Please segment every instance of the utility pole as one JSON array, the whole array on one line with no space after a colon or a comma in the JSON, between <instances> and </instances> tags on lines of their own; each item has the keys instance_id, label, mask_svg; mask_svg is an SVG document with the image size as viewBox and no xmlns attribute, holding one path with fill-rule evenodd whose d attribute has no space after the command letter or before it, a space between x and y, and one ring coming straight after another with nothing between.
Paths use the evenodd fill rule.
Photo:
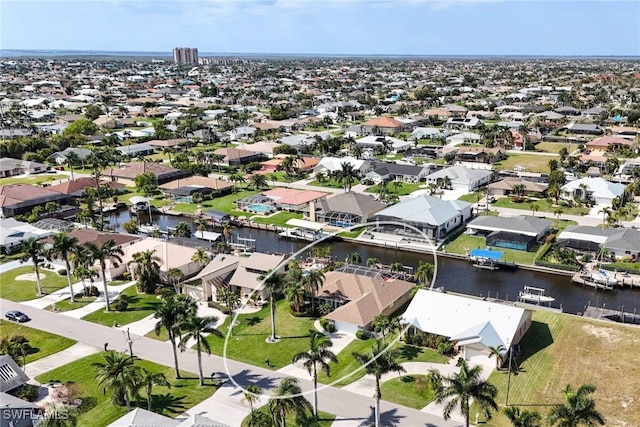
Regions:
<instances>
[{"instance_id":1,"label":"utility pole","mask_svg":"<svg viewBox=\"0 0 640 427\"><path fill-rule=\"evenodd\" d=\"M125 332L123 329L123 333L127 335L126 336L125 341L129 348L130 356L134 357L133 356L133 353L132 348L133 342L131 339L130 335L130 331L129 326L126 330Z\"/></svg>"},{"instance_id":2,"label":"utility pole","mask_svg":"<svg viewBox=\"0 0 640 427\"><path fill-rule=\"evenodd\" d=\"M511 362L512 364L512 352L510 344L510 339L507 339L507 350L509 355L508 368L508 378L506 396L505 402L505 406L508 406L508 400L510 388L511 368L512 367Z\"/></svg>"}]
</instances>

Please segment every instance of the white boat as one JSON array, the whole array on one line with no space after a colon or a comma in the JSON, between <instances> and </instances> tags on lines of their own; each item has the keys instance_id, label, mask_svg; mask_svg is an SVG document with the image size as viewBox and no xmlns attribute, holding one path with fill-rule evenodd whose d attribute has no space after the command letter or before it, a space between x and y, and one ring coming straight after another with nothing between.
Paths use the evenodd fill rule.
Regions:
<instances>
[{"instance_id":1,"label":"white boat","mask_svg":"<svg viewBox=\"0 0 640 427\"><path fill-rule=\"evenodd\" d=\"M527 302L531 302L539 304L542 303L550 303L556 300L554 297L548 296L545 295L545 289L529 286L525 286L523 290L519 292L519 300Z\"/></svg>"},{"instance_id":2,"label":"white boat","mask_svg":"<svg viewBox=\"0 0 640 427\"><path fill-rule=\"evenodd\" d=\"M280 237L310 241L315 241L323 238L329 235L328 234L320 231L311 230L307 229L295 228L289 228L279 234Z\"/></svg>"},{"instance_id":3,"label":"white boat","mask_svg":"<svg viewBox=\"0 0 640 427\"><path fill-rule=\"evenodd\" d=\"M138 229L140 233L149 234L160 231L158 226L156 225L151 225L147 224L145 225L139 225Z\"/></svg>"},{"instance_id":4,"label":"white boat","mask_svg":"<svg viewBox=\"0 0 640 427\"><path fill-rule=\"evenodd\" d=\"M617 285L619 284L619 280L613 277L608 275L605 270L601 269L600 269L591 274L591 278L597 283L603 284L606 285Z\"/></svg>"}]
</instances>

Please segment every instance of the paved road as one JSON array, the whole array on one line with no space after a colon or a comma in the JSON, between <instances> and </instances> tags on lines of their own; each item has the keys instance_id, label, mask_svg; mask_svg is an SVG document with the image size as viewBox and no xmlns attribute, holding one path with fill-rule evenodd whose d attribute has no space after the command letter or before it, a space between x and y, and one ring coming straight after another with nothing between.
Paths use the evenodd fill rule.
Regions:
<instances>
[{"instance_id":1,"label":"paved road","mask_svg":"<svg viewBox=\"0 0 640 427\"><path fill-rule=\"evenodd\" d=\"M33 308L22 304L0 299L1 312L13 309L23 310L33 319L27 325L31 327L73 339L85 344L101 348L108 342L109 348L121 351L128 351L124 336L121 330ZM356 420L365 425L373 424L373 411L374 399L338 388L328 387L319 391L319 408L324 411L338 415L343 418ZM416 410L383 402L381 406L383 425L413 426L456 426L461 424L452 420L446 421L439 417ZM281 375L276 372L236 361L227 360L228 371L241 386L256 383L266 391L276 386ZM132 335L134 352L138 357L167 366L173 366L173 359L170 344L149 338ZM179 355L181 369L193 373L198 372L196 351L188 350ZM212 356L203 358L203 369L206 374L225 371L225 365L222 357ZM312 385L311 381L299 380L303 390L310 390ZM214 419L216 414L209 414Z\"/></svg>"}]
</instances>

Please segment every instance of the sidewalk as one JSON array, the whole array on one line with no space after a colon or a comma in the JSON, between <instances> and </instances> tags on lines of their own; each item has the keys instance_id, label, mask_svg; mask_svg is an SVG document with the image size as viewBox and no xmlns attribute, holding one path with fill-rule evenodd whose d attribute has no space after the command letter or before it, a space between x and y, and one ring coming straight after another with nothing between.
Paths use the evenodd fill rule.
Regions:
<instances>
[{"instance_id":1,"label":"sidewalk","mask_svg":"<svg viewBox=\"0 0 640 427\"><path fill-rule=\"evenodd\" d=\"M105 300L102 291L100 295L96 299L96 300L91 303L77 309L59 313L59 314L73 318L80 319L89 314L101 309L105 307ZM122 291L136 284L135 280L121 285L113 286L108 286L109 292L109 299L111 303ZM97 286L99 290L102 290L102 282L95 282L93 286ZM79 289L82 290L82 285ZM75 291L75 284L74 289Z\"/></svg>"},{"instance_id":2,"label":"sidewalk","mask_svg":"<svg viewBox=\"0 0 640 427\"><path fill-rule=\"evenodd\" d=\"M76 343L76 344L66 349L35 361L26 365L24 368L25 373L32 379L41 374L77 360L83 357L100 352L103 350L83 343Z\"/></svg>"}]
</instances>

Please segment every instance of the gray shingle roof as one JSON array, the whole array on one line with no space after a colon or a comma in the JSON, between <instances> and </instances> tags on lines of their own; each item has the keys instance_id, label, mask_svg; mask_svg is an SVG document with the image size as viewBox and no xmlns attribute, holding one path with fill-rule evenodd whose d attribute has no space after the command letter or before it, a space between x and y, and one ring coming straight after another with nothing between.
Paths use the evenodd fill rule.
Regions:
<instances>
[{"instance_id":1,"label":"gray shingle roof","mask_svg":"<svg viewBox=\"0 0 640 427\"><path fill-rule=\"evenodd\" d=\"M510 217L479 216L472 221L467 225L467 228L493 228L508 232L517 233L538 234L548 229L551 224L551 221L542 218L538 218L530 216Z\"/></svg>"},{"instance_id":2,"label":"gray shingle roof","mask_svg":"<svg viewBox=\"0 0 640 427\"><path fill-rule=\"evenodd\" d=\"M29 381L29 377L24 372L9 355L0 355L0 392L6 392L14 389L24 384Z\"/></svg>"},{"instance_id":3,"label":"gray shingle roof","mask_svg":"<svg viewBox=\"0 0 640 427\"><path fill-rule=\"evenodd\" d=\"M469 203L461 201L447 201L431 196L424 195L414 198L408 199L385 209L379 212L376 216L394 217L402 221L406 221L418 223L425 223L434 226L438 226L444 224L459 215L461 209L471 205Z\"/></svg>"},{"instance_id":4,"label":"gray shingle roof","mask_svg":"<svg viewBox=\"0 0 640 427\"><path fill-rule=\"evenodd\" d=\"M336 211L339 212L356 214L364 218L368 217L372 214L385 208L385 204L375 199L371 196L350 191L346 193L340 193L334 196L321 201L317 203L317 208L320 208L322 212Z\"/></svg>"}]
</instances>

